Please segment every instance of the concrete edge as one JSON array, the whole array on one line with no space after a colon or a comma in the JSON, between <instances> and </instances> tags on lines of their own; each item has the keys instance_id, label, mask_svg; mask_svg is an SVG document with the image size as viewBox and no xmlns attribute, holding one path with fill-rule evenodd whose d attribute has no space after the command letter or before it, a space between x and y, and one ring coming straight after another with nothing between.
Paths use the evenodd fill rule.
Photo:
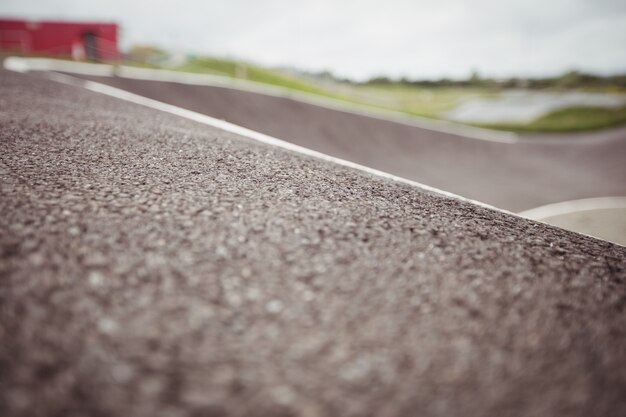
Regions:
<instances>
[{"instance_id":1,"label":"concrete edge","mask_svg":"<svg viewBox=\"0 0 626 417\"><path fill-rule=\"evenodd\" d=\"M523 211L518 214L529 219L541 221L543 219L556 216L574 213L582 211L586 211L602 209L617 209L626 208L626 197L620 197L615 196L611 197L602 197L573 200L550 204Z\"/></svg>"},{"instance_id":2,"label":"concrete edge","mask_svg":"<svg viewBox=\"0 0 626 417\"><path fill-rule=\"evenodd\" d=\"M626 209L626 197L599 197L566 201L546 205L523 211L517 214L525 218L560 228L563 228L550 223L550 219L564 215L573 214L581 212L608 209ZM565 229L586 236L596 239L609 242L619 246L626 247L623 243L605 239L601 237L591 235L577 230Z\"/></svg>"}]
</instances>

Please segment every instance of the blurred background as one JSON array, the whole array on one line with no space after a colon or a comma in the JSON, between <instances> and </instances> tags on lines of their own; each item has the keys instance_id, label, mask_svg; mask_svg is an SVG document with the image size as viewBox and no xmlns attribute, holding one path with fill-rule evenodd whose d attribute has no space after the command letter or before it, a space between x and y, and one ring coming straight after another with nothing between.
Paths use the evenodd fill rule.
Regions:
<instances>
[{"instance_id":1,"label":"blurred background","mask_svg":"<svg viewBox=\"0 0 626 417\"><path fill-rule=\"evenodd\" d=\"M3 0L0 4L0 43L4 52L111 60L118 58L134 64L245 78L427 117L442 118L501 129L529 131L566 131L596 128L626 122L626 28L626 2L619 0L515 0L441 1L391 0L384 3L366 0L230 1L161 1ZM98 23L90 34L87 26L77 26L73 34L68 23ZM67 23L47 28L45 21ZM23 23L6 21L12 18Z\"/></svg>"},{"instance_id":2,"label":"blurred background","mask_svg":"<svg viewBox=\"0 0 626 417\"><path fill-rule=\"evenodd\" d=\"M385 2L364 0L228 1L185 0L174 2L167 1L3 0L0 4L0 47L3 55L50 57L70 61L106 63L119 66L207 76L193 79L195 84L222 85L311 100L350 111L364 111L382 118L401 116L404 123L440 122L475 130L454 130L453 135L488 137L492 130L515 142L527 137L536 147L519 146L520 151L505 151L504 160L516 160L509 177L496 178L507 169L485 171L480 166L501 156L490 147L469 151L461 145L438 150L432 143L416 150L393 151L391 139L387 144L383 127L376 139L377 148L368 155L344 149L361 146L361 138L372 134L356 128L327 134L324 140L347 140L340 150L310 142L325 135L326 127L314 126L308 139L278 125L290 123L273 114L271 127L241 116L245 99L228 98L229 108L198 105L212 101L207 92L185 90L185 94L199 95L193 105L169 91L167 97L142 84L141 93L317 149L518 212L547 204L595 198L603 211L600 219L611 219L609 224L595 225L598 217L574 220L588 225L592 230L559 224L595 235L598 228L609 230L613 241L626 241L624 155L623 144L626 132L626 2L622 0L475 0L389 0ZM421 171L414 167L428 162L405 155L411 152L451 156L434 160L440 166ZM572 213L562 206L556 211L532 214L546 220L561 212ZM556 138L564 138L559 148L540 147ZM584 205L587 216L597 207L588 200ZM529 176L525 186L514 183L518 176ZM263 103L247 112L263 115ZM149 78L147 71L129 78ZM386 164L376 160L378 154L388 158ZM123 87L132 90L140 87L126 83ZM592 146L605 146L593 155ZM455 161L459 154L464 155L462 165ZM580 187L570 193L562 191L568 187ZM456 171L440 165L459 165Z\"/></svg>"}]
</instances>

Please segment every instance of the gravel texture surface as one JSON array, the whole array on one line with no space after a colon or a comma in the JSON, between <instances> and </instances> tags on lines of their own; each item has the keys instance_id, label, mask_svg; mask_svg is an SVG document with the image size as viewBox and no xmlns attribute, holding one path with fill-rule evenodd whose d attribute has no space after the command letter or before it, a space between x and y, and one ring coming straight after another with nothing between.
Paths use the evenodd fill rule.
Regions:
<instances>
[{"instance_id":1,"label":"gravel texture surface","mask_svg":"<svg viewBox=\"0 0 626 417\"><path fill-rule=\"evenodd\" d=\"M626 248L430 193L264 145L162 113L28 75L0 72L0 416L307 416L626 416Z\"/></svg>"},{"instance_id":2,"label":"gravel texture surface","mask_svg":"<svg viewBox=\"0 0 626 417\"><path fill-rule=\"evenodd\" d=\"M626 126L602 132L579 134L525 136L516 144L488 142L330 109L289 99L225 88L188 85L168 82L137 80L114 77L75 76L111 85L148 97L222 119L319 151L410 179L514 212L525 210L547 204L583 198L611 196L626 196Z\"/></svg>"}]
</instances>

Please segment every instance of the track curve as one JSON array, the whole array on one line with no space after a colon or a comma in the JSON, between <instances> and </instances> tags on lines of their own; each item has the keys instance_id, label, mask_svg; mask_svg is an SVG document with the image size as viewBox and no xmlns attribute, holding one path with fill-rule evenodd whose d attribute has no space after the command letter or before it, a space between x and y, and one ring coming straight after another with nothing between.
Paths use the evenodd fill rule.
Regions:
<instances>
[{"instance_id":1,"label":"track curve","mask_svg":"<svg viewBox=\"0 0 626 417\"><path fill-rule=\"evenodd\" d=\"M144 96L221 119L322 152L400 176L512 211L519 211L561 201L610 195L626 196L626 128L590 134L550 135L529 135L512 144L473 140L458 134L443 132L302 102L297 100L224 87L192 85L170 82L71 74L78 77L110 85Z\"/></svg>"}]
</instances>

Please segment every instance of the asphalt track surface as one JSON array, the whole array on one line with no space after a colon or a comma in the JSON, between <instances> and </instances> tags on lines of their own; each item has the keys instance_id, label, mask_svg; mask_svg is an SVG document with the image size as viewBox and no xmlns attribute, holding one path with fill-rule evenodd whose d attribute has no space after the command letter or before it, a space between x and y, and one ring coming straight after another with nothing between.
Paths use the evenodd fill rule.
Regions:
<instances>
[{"instance_id":1,"label":"asphalt track surface","mask_svg":"<svg viewBox=\"0 0 626 417\"><path fill-rule=\"evenodd\" d=\"M514 144L483 141L457 135L322 107L296 100L223 87L188 85L179 83L71 74L74 76L106 84L147 97L228 121L311 149L387 172L514 212L525 210L552 203L591 197L626 196L626 126L597 133L522 136L520 141Z\"/></svg>"},{"instance_id":2,"label":"asphalt track surface","mask_svg":"<svg viewBox=\"0 0 626 417\"><path fill-rule=\"evenodd\" d=\"M34 76L5 72L0 72L0 278L0 416L622 416L626 414L626 248L252 141L178 117Z\"/></svg>"}]
</instances>

